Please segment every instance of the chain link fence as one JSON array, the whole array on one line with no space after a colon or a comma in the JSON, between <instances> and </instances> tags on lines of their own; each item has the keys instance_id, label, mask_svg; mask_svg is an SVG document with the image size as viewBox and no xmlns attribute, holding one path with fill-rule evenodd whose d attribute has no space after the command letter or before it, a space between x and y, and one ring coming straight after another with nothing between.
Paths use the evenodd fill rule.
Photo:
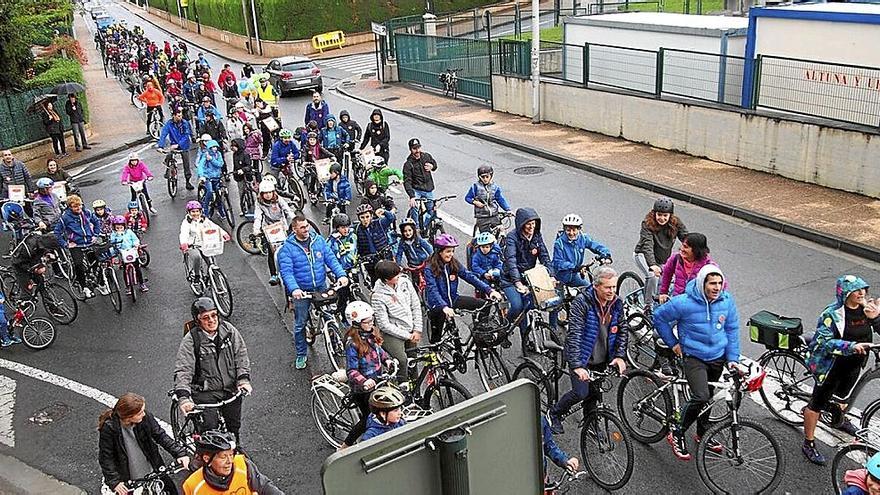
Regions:
<instances>
[{"instance_id":1,"label":"chain link fence","mask_svg":"<svg viewBox=\"0 0 880 495\"><path fill-rule=\"evenodd\" d=\"M0 149L6 149L16 147L49 137L44 128L40 113L29 113L26 108L33 102L35 97L48 93L51 88L40 88L13 93L0 94ZM69 119L63 110L64 100L55 104L55 110L61 118L64 129L69 130L70 126Z\"/></svg>"}]
</instances>

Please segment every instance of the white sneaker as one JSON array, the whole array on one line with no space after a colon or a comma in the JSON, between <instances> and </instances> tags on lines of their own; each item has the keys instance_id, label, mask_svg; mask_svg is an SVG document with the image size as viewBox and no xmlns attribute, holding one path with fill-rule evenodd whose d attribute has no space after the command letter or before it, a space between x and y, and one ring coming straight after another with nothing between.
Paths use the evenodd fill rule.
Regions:
<instances>
[{"instance_id":1,"label":"white sneaker","mask_svg":"<svg viewBox=\"0 0 880 495\"><path fill-rule=\"evenodd\" d=\"M151 206L150 208L149 206L149 212L154 215L157 214L157 210Z\"/></svg>"},{"instance_id":2,"label":"white sneaker","mask_svg":"<svg viewBox=\"0 0 880 495\"><path fill-rule=\"evenodd\" d=\"M110 291L108 286L104 285L105 286L100 286L96 289L101 295L106 296L110 294Z\"/></svg>"},{"instance_id":3,"label":"white sneaker","mask_svg":"<svg viewBox=\"0 0 880 495\"><path fill-rule=\"evenodd\" d=\"M94 295L90 288L83 288L83 294L86 299L88 299L94 297Z\"/></svg>"}]
</instances>

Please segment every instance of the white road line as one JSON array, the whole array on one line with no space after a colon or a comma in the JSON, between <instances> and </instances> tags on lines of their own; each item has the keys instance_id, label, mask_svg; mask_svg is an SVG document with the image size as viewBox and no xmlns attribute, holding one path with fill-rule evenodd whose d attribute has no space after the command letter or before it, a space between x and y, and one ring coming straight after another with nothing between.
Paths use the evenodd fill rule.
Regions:
<instances>
[{"instance_id":1,"label":"white road line","mask_svg":"<svg viewBox=\"0 0 880 495\"><path fill-rule=\"evenodd\" d=\"M128 160L126 156L117 160L91 170L74 175L75 178L79 178L84 177L105 169L116 164L122 163ZM149 143L137 150L138 154L148 148L153 147L155 143Z\"/></svg>"},{"instance_id":2,"label":"white road line","mask_svg":"<svg viewBox=\"0 0 880 495\"><path fill-rule=\"evenodd\" d=\"M15 444L14 423L13 425L14 411L16 383L14 379L0 375L0 442L10 447L14 448Z\"/></svg>"},{"instance_id":3,"label":"white road line","mask_svg":"<svg viewBox=\"0 0 880 495\"><path fill-rule=\"evenodd\" d=\"M92 387L53 373L12 361L0 358L0 367L68 390L93 400L111 408L115 406L117 398L112 395ZM156 418L159 423L170 436L172 432L169 424L157 418Z\"/></svg>"},{"instance_id":4,"label":"white road line","mask_svg":"<svg viewBox=\"0 0 880 495\"><path fill-rule=\"evenodd\" d=\"M468 236L473 234L474 225L460 219L455 216L444 211L438 211L438 215L446 224L451 226ZM388 189L398 195L404 195L404 191L397 186L389 186Z\"/></svg>"}]
</instances>

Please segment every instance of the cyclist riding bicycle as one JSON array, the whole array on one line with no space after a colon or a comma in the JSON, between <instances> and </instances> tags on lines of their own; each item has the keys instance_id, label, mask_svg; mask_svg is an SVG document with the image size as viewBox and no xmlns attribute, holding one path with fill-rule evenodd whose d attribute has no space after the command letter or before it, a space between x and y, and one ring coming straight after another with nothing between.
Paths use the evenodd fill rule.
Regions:
<instances>
[{"instance_id":1,"label":"cyclist riding bicycle","mask_svg":"<svg viewBox=\"0 0 880 495\"><path fill-rule=\"evenodd\" d=\"M352 190L351 185L347 177L342 174L342 166L338 163L334 163L330 166L329 173L329 177L324 186L324 196L326 201L336 201L336 208L342 213L346 213L346 206L352 199ZM326 210L324 223L329 223L333 212L333 204L328 204Z\"/></svg>"},{"instance_id":2,"label":"cyclist riding bicycle","mask_svg":"<svg viewBox=\"0 0 880 495\"><path fill-rule=\"evenodd\" d=\"M478 181L471 186L465 197L465 201L474 206L474 215L478 232L486 232L499 225L502 220L497 217L500 211L510 212L511 208L507 200L503 195L501 187L493 181L494 169L488 165L480 165L477 170Z\"/></svg>"},{"instance_id":3,"label":"cyclist riding bicycle","mask_svg":"<svg viewBox=\"0 0 880 495\"><path fill-rule=\"evenodd\" d=\"M126 223L131 230L138 234L145 233L148 227L148 220L145 215L140 210L140 203L137 201L129 201L127 205L127 210L124 216Z\"/></svg>"},{"instance_id":4,"label":"cyclist riding bicycle","mask_svg":"<svg viewBox=\"0 0 880 495\"><path fill-rule=\"evenodd\" d=\"M52 229L61 216L61 200L52 190L55 181L47 177L43 177L36 180L36 192L33 199L33 220L41 230Z\"/></svg>"},{"instance_id":5,"label":"cyclist riding bicycle","mask_svg":"<svg viewBox=\"0 0 880 495\"><path fill-rule=\"evenodd\" d=\"M388 236L388 230L395 220L394 214L387 210L383 211L381 218L375 216L371 204L362 204L357 207L356 212L359 222L354 230L357 240L357 253L359 257L372 257L377 259L368 263L366 268L371 280L370 285L375 279L374 269L376 261L380 259L393 260L393 255Z\"/></svg>"},{"instance_id":6,"label":"cyclist riding bicycle","mask_svg":"<svg viewBox=\"0 0 880 495\"><path fill-rule=\"evenodd\" d=\"M327 243L339 262L345 272L350 273L355 266L357 259L357 240L351 225L351 219L347 214L342 213L335 215L331 222L331 232L326 239ZM338 295L337 308L340 315L344 318L344 313L345 305L353 299L351 295L351 289L349 286L341 287L337 290Z\"/></svg>"},{"instance_id":7,"label":"cyclist riding bicycle","mask_svg":"<svg viewBox=\"0 0 880 495\"><path fill-rule=\"evenodd\" d=\"M228 400L240 391L247 395L252 391L248 350L240 331L228 321L222 320L212 299L207 297L200 297L191 304L192 320L185 325L185 333L177 351L174 370L174 389L181 411L185 414L191 412L198 403L214 403ZM221 415L228 430L238 442L241 423L242 398L238 399L217 409L208 409L203 412L201 420L195 425L199 433L217 429Z\"/></svg>"},{"instance_id":8,"label":"cyclist riding bicycle","mask_svg":"<svg viewBox=\"0 0 880 495\"><path fill-rule=\"evenodd\" d=\"M388 164L383 160L377 160L367 174L365 181L371 181L375 183L378 188L378 194L384 195L386 193L391 182L391 177L396 177L399 181L403 181L404 177L402 170L388 166Z\"/></svg>"},{"instance_id":9,"label":"cyclist riding bicycle","mask_svg":"<svg viewBox=\"0 0 880 495\"><path fill-rule=\"evenodd\" d=\"M863 468L855 470L850 470L845 473L844 478L845 489L840 495L880 495L880 453L877 453L870 457Z\"/></svg>"},{"instance_id":10,"label":"cyclist riding bicycle","mask_svg":"<svg viewBox=\"0 0 880 495\"><path fill-rule=\"evenodd\" d=\"M385 121L381 110L377 108L372 111L369 122L364 129L364 135L360 146L360 150L364 150L367 146L371 146L377 155L382 157L387 164L389 161L389 153L390 129L388 125Z\"/></svg>"},{"instance_id":11,"label":"cyclist riding bicycle","mask_svg":"<svg viewBox=\"0 0 880 495\"><path fill-rule=\"evenodd\" d=\"M197 201L189 201L185 206L187 213L180 226L179 239L180 250L185 254L191 249L195 251L193 255L188 257L190 265L191 283L198 293L202 292L203 285L201 267L203 256L201 249L204 233L209 230L217 229L225 242L231 238L228 233L208 218L203 215L202 205Z\"/></svg>"},{"instance_id":12,"label":"cyclist riding bicycle","mask_svg":"<svg viewBox=\"0 0 880 495\"><path fill-rule=\"evenodd\" d=\"M374 181L368 179L364 181L364 193L361 199L361 204L369 204L377 214L381 210L387 210L395 212L395 205L393 199L382 191Z\"/></svg>"},{"instance_id":13,"label":"cyclist riding bicycle","mask_svg":"<svg viewBox=\"0 0 880 495\"><path fill-rule=\"evenodd\" d=\"M92 287L86 286L86 268L87 256L85 248L92 244L101 231L101 222L91 211L84 209L82 199L76 195L71 195L68 199L68 208L63 212L59 221L55 227L55 235L60 246L68 246L70 252L76 281L82 288L83 295L87 298L93 297Z\"/></svg>"},{"instance_id":14,"label":"cyclist riding bicycle","mask_svg":"<svg viewBox=\"0 0 880 495\"><path fill-rule=\"evenodd\" d=\"M681 243L680 252L671 256L666 262L663 267L660 281L658 301L663 304L671 297L684 293L687 285L705 265L718 265L711 258L706 236L700 233L689 232ZM725 290L727 285L725 280Z\"/></svg>"},{"instance_id":15,"label":"cyclist riding bicycle","mask_svg":"<svg viewBox=\"0 0 880 495\"><path fill-rule=\"evenodd\" d=\"M437 162L429 153L423 152L419 138L411 138L408 144L409 154L403 167L404 178L403 182L404 188L409 198L409 205L411 209L410 216L419 220L418 216L414 213L419 207L415 199L426 199L424 216L419 223L423 227L429 212L433 207L433 192L435 188L432 173L437 170Z\"/></svg>"},{"instance_id":16,"label":"cyclist riding bicycle","mask_svg":"<svg viewBox=\"0 0 880 495\"><path fill-rule=\"evenodd\" d=\"M395 259L398 265L413 269L422 265L426 262L433 252L431 244L420 236L416 227L416 222L412 219L408 217L400 221L399 228L401 235L400 241L397 248ZM419 286L422 275L422 270L412 272L414 286Z\"/></svg>"},{"instance_id":17,"label":"cyclist riding bicycle","mask_svg":"<svg viewBox=\"0 0 880 495\"><path fill-rule=\"evenodd\" d=\"M162 129L157 146L160 148L165 148L167 142L171 148L181 151L182 165L185 177L187 190L193 190L194 186L191 183L190 151L194 135L194 131L188 120L184 120L184 114L180 111L174 111L171 119L166 122Z\"/></svg>"},{"instance_id":18,"label":"cyclist riding bicycle","mask_svg":"<svg viewBox=\"0 0 880 495\"><path fill-rule=\"evenodd\" d=\"M356 121L352 120L348 110L341 110L339 116L339 126L344 129L345 129L349 136L351 149L360 142L363 135L363 132L360 126Z\"/></svg>"},{"instance_id":19,"label":"cyclist riding bicycle","mask_svg":"<svg viewBox=\"0 0 880 495\"><path fill-rule=\"evenodd\" d=\"M146 163L141 160L137 152L131 152L128 156L128 160L127 164L123 166L120 177L120 181L123 185L130 184L134 182L143 182L142 187L142 191L146 198L150 212L156 215L157 211L153 208L146 182L153 179L153 175ZM130 187L131 200L136 202L138 194L134 187Z\"/></svg>"},{"instance_id":20,"label":"cyclist riding bicycle","mask_svg":"<svg viewBox=\"0 0 880 495\"><path fill-rule=\"evenodd\" d=\"M338 162L342 162L343 147L349 143L350 138L346 130L337 124L336 118L332 115L329 115L326 120L326 125L322 130L322 145L332 153L336 158Z\"/></svg>"},{"instance_id":21,"label":"cyclist riding bicycle","mask_svg":"<svg viewBox=\"0 0 880 495\"><path fill-rule=\"evenodd\" d=\"M394 386L386 384L377 388L370 396L369 400L370 412L366 422L366 430L359 441L365 441L408 424L403 417L402 407L406 399L401 391Z\"/></svg>"},{"instance_id":22,"label":"cyclist riding bicycle","mask_svg":"<svg viewBox=\"0 0 880 495\"><path fill-rule=\"evenodd\" d=\"M112 226L110 222L113 216L112 211L106 204L106 202L102 199L97 199L92 202L92 207L94 215L100 223L99 232L101 234L109 235L112 231Z\"/></svg>"},{"instance_id":23,"label":"cyclist riding bicycle","mask_svg":"<svg viewBox=\"0 0 880 495\"><path fill-rule=\"evenodd\" d=\"M372 289L372 306L375 313L376 324L384 339L383 346L400 365L397 376L400 382L405 381L409 372L407 350L415 348L421 340L423 318L419 296L412 282L406 277L400 277L401 267L392 261L382 260L376 264L377 281Z\"/></svg>"},{"instance_id":24,"label":"cyclist riding bicycle","mask_svg":"<svg viewBox=\"0 0 880 495\"><path fill-rule=\"evenodd\" d=\"M570 456L559 447L555 440L548 420L546 415L541 414L542 444L544 459L544 467L546 472L546 460L549 459L556 465L561 468L573 471L577 471L579 467L579 461L576 457Z\"/></svg>"},{"instance_id":25,"label":"cyclist riding bicycle","mask_svg":"<svg viewBox=\"0 0 880 495\"><path fill-rule=\"evenodd\" d=\"M165 102L165 98L161 90L154 85L154 82L149 81L144 84L145 90L137 96L138 100L142 101L146 104L147 114L146 122L147 128L146 128L148 135L151 119L153 114L158 112L158 117L160 121L164 121L164 116L162 106Z\"/></svg>"},{"instance_id":26,"label":"cyclist riding bicycle","mask_svg":"<svg viewBox=\"0 0 880 495\"><path fill-rule=\"evenodd\" d=\"M287 231L296 214L287 201L279 196L272 181L263 179L259 185L259 194L254 211L253 228L252 234L257 237L264 227L277 222L281 222ZM278 285L279 279L277 272L275 256L277 246L270 242L268 246L268 266L270 274L269 284L273 286Z\"/></svg>"},{"instance_id":27,"label":"cyclist riding bicycle","mask_svg":"<svg viewBox=\"0 0 880 495\"><path fill-rule=\"evenodd\" d=\"M288 164L290 159L296 160L300 158L300 151L293 139L293 133L288 129L281 129L279 132L279 139L272 144L270 159L270 173L277 178L280 169Z\"/></svg>"},{"instance_id":28,"label":"cyclist riding bicycle","mask_svg":"<svg viewBox=\"0 0 880 495\"><path fill-rule=\"evenodd\" d=\"M807 365L817 379L810 401L804 410L804 443L802 451L809 461L824 466L825 459L815 446L814 433L821 413L833 402L839 404L841 410L845 410L849 396L859 378L861 370L867 362L867 353L874 333L880 334L880 308L876 299L867 297L869 286L862 278L851 275L839 277L836 283L836 301L825 308L818 320L817 329L809 346ZM838 429L854 436L857 429L846 417Z\"/></svg>"},{"instance_id":29,"label":"cyclist riding bicycle","mask_svg":"<svg viewBox=\"0 0 880 495\"><path fill-rule=\"evenodd\" d=\"M128 227L128 223L124 217L120 216L115 216L110 220L113 227L113 232L110 237L110 241L113 246L111 253L117 256L121 251L139 247L141 241L134 232ZM136 278L139 284L139 288L141 292L147 292L149 289L144 280L141 265L139 258L135 258L133 263L136 273ZM126 295L130 295L133 288L128 286Z\"/></svg>"},{"instance_id":30,"label":"cyclist riding bicycle","mask_svg":"<svg viewBox=\"0 0 880 495\"><path fill-rule=\"evenodd\" d=\"M650 316L657 293L658 281L662 273L662 268L671 255L676 238L682 243L689 231L679 217L674 214L674 204L672 200L662 196L655 201L652 209L646 216L642 223L638 242L634 250L634 260L636 265L645 277L644 299L646 316Z\"/></svg>"},{"instance_id":31,"label":"cyclist riding bicycle","mask_svg":"<svg viewBox=\"0 0 880 495\"><path fill-rule=\"evenodd\" d=\"M482 232L475 238L475 243L477 247L473 254L470 268L476 275L490 283L500 280L501 270L503 266L502 251L500 246L496 244L496 237L490 232Z\"/></svg>"},{"instance_id":32,"label":"cyclist riding bicycle","mask_svg":"<svg viewBox=\"0 0 880 495\"><path fill-rule=\"evenodd\" d=\"M604 263L611 263L611 251L604 245L594 240L582 231L583 221L579 215L569 214L563 217L562 221L563 231L558 233L554 246L552 263L557 278L561 284L571 287L585 287L589 285L589 281L586 276L584 252L588 249L598 256Z\"/></svg>"},{"instance_id":33,"label":"cyclist riding bicycle","mask_svg":"<svg viewBox=\"0 0 880 495\"><path fill-rule=\"evenodd\" d=\"M233 177L236 181L239 194L239 204L242 209L240 216L244 216L248 213L245 209L245 198L254 180L253 162L250 156L245 149L245 141L241 138L236 138L231 141L230 148L232 152L233 173Z\"/></svg>"},{"instance_id":34,"label":"cyclist riding bicycle","mask_svg":"<svg viewBox=\"0 0 880 495\"><path fill-rule=\"evenodd\" d=\"M206 152L199 156L197 163L197 174L199 181L204 186L204 194L202 198L202 208L208 218L212 217L214 213L212 204L214 194L221 186L223 163L222 153L219 148L219 144L213 139L206 143ZM221 216L224 214L225 205L221 203L219 205Z\"/></svg>"},{"instance_id":35,"label":"cyclist riding bicycle","mask_svg":"<svg viewBox=\"0 0 880 495\"><path fill-rule=\"evenodd\" d=\"M304 124L314 121L316 122L319 128L325 127L328 120L333 117L330 110L328 103L322 99L321 92L316 90L312 94L312 101L306 105L304 120Z\"/></svg>"},{"instance_id":36,"label":"cyclist riding bicycle","mask_svg":"<svg viewBox=\"0 0 880 495\"><path fill-rule=\"evenodd\" d=\"M196 442L196 457L193 462L201 466L187 478L183 485L183 493L187 495L218 494L238 495L242 494L253 495L284 495L284 493L274 485L270 478L261 473L253 462L237 451L237 440L228 433L212 430L200 435Z\"/></svg>"}]
</instances>

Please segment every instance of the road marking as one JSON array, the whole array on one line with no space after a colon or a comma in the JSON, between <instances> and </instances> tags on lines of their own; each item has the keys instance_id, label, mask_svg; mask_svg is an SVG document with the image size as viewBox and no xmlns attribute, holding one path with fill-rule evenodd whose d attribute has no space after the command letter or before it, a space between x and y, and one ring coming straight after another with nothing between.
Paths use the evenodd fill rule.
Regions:
<instances>
[{"instance_id":1,"label":"road marking","mask_svg":"<svg viewBox=\"0 0 880 495\"><path fill-rule=\"evenodd\" d=\"M474 225L467 222L447 212L438 209L438 217L446 223L464 234L469 236L473 234ZM389 190L400 196L405 194L398 186L389 186Z\"/></svg>"},{"instance_id":2,"label":"road marking","mask_svg":"<svg viewBox=\"0 0 880 495\"><path fill-rule=\"evenodd\" d=\"M117 401L117 397L92 387L53 373L12 361L0 358L0 367L68 390L98 402L110 408L114 407ZM170 425L158 418L156 418L158 422L167 433L171 436L172 432ZM2 423L0 423L0 435L2 435ZM0 407L0 416L2 416L3 409Z\"/></svg>"},{"instance_id":3,"label":"road marking","mask_svg":"<svg viewBox=\"0 0 880 495\"><path fill-rule=\"evenodd\" d=\"M16 383L14 379L4 376L0 376L0 442L9 447L15 447L15 438L13 421L14 413Z\"/></svg>"},{"instance_id":4,"label":"road marking","mask_svg":"<svg viewBox=\"0 0 880 495\"><path fill-rule=\"evenodd\" d=\"M74 178L79 178L84 177L105 169L116 164L123 163L127 161L127 156L93 169L74 175ZM148 148L153 147L155 143L149 143L138 149L136 153L140 153Z\"/></svg>"}]
</instances>

